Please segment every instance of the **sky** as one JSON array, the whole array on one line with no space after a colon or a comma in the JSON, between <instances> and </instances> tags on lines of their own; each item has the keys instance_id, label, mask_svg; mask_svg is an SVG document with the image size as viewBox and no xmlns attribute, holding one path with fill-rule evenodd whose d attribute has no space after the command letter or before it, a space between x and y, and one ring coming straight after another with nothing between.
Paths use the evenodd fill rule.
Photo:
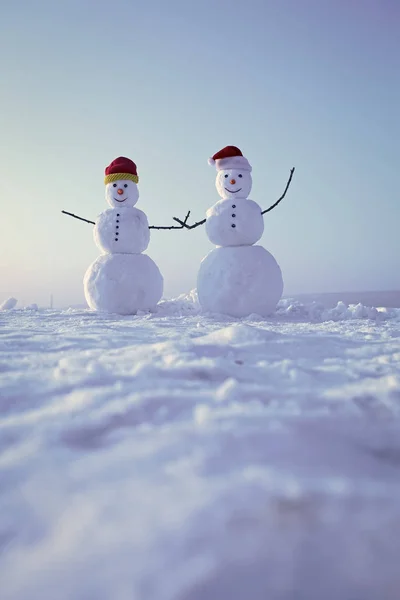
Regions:
<instances>
[{"instance_id":1,"label":"sky","mask_svg":"<svg viewBox=\"0 0 400 600\"><path fill-rule=\"evenodd\" d=\"M252 197L264 210L281 195L292 167L296 170L287 198L265 217L265 231L260 243L275 256L282 269L286 295L298 293L400 289L400 206L397 176L400 153L400 3L396 0L206 0L89 1L85 0L15 0L1 5L0 38L0 301L14 295L21 304L49 305L51 293L56 307L84 303L82 276L99 253L93 241L92 226L61 214L63 209L93 221L107 207L104 197L104 169L116 156L126 156L137 162L140 194L137 206L146 213L151 225L173 225L172 216L183 217L190 208L193 219L199 221L218 199L215 187L215 169L207 164L207 158L226 145L238 145L253 167ZM163 273L167 298L194 289L200 260L213 248L202 226L192 231L152 231L148 252Z\"/></svg>"}]
</instances>

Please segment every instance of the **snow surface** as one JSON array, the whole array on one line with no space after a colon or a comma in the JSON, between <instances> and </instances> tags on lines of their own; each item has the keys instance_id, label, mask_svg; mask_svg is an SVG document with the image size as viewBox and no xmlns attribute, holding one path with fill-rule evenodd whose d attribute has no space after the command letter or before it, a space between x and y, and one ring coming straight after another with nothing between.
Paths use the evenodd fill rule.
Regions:
<instances>
[{"instance_id":1,"label":"snow surface","mask_svg":"<svg viewBox=\"0 0 400 600\"><path fill-rule=\"evenodd\" d=\"M0 313L0 597L5 600L372 600L398 600L400 585L400 311L341 305L327 311L322 305L282 301L275 316L265 320L254 315L242 321L200 313L195 294L160 304L156 313L124 318L81 310L17 310Z\"/></svg>"}]
</instances>

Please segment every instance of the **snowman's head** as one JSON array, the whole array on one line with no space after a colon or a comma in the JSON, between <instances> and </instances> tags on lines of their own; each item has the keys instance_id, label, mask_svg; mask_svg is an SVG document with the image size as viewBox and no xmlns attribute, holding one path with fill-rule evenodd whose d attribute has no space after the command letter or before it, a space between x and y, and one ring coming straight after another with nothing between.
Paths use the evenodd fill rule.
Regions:
<instances>
[{"instance_id":1,"label":"snowman's head","mask_svg":"<svg viewBox=\"0 0 400 600\"><path fill-rule=\"evenodd\" d=\"M126 179L114 181L106 184L106 189L105 193L107 202L112 208L124 206L133 206L137 203L139 196L138 186L134 181Z\"/></svg>"},{"instance_id":2,"label":"snowman's head","mask_svg":"<svg viewBox=\"0 0 400 600\"><path fill-rule=\"evenodd\" d=\"M251 172L248 170L235 169L231 168L232 169L222 169L217 172L216 181L216 187L219 194L222 199L246 198L249 196L252 186L252 181Z\"/></svg>"}]
</instances>

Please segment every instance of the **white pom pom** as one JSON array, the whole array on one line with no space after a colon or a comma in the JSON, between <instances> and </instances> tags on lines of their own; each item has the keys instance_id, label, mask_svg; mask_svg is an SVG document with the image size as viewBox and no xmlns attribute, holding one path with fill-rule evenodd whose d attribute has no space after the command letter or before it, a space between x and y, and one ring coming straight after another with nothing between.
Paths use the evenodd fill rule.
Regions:
<instances>
[{"instance_id":1,"label":"white pom pom","mask_svg":"<svg viewBox=\"0 0 400 600\"><path fill-rule=\"evenodd\" d=\"M208 164L211 166L215 164L215 160L211 157L209 158L208 159Z\"/></svg>"}]
</instances>

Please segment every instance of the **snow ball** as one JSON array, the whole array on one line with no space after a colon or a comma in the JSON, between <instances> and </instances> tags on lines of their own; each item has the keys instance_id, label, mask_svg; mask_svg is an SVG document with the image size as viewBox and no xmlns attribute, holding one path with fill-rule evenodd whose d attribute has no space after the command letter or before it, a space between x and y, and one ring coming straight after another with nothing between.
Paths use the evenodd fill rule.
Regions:
<instances>
[{"instance_id":1,"label":"snow ball","mask_svg":"<svg viewBox=\"0 0 400 600\"><path fill-rule=\"evenodd\" d=\"M238 199L233 202L229 200L221 200L208 210L206 214L206 233L211 242L219 246L243 246L255 244L261 237L264 230L264 221L260 207L255 201L244 199Z\"/></svg>"},{"instance_id":2,"label":"snow ball","mask_svg":"<svg viewBox=\"0 0 400 600\"><path fill-rule=\"evenodd\" d=\"M31 304L26 307L27 310L38 311L38 305L35 303Z\"/></svg>"},{"instance_id":3,"label":"snow ball","mask_svg":"<svg viewBox=\"0 0 400 600\"><path fill-rule=\"evenodd\" d=\"M226 199L234 200L245 199L249 196L252 188L252 177L250 171L246 169L234 169L222 169L217 172L216 179L216 188L220 197Z\"/></svg>"},{"instance_id":4,"label":"snow ball","mask_svg":"<svg viewBox=\"0 0 400 600\"><path fill-rule=\"evenodd\" d=\"M98 216L93 231L94 240L97 247L104 253L123 254L134 254L143 252L148 246L150 239L150 233L148 221L144 212L135 208L126 207L122 207L117 209L107 209Z\"/></svg>"},{"instance_id":5,"label":"snow ball","mask_svg":"<svg viewBox=\"0 0 400 600\"><path fill-rule=\"evenodd\" d=\"M10 310L14 308L18 302L16 298L12 297L11 297L6 300L0 305L0 310Z\"/></svg>"},{"instance_id":6,"label":"snow ball","mask_svg":"<svg viewBox=\"0 0 400 600\"><path fill-rule=\"evenodd\" d=\"M138 310L153 310L162 296L163 288L163 279L159 270L155 263L146 254L108 254L99 256L88 269L84 278L84 288L86 300L91 309L124 315L136 314Z\"/></svg>"},{"instance_id":7,"label":"snow ball","mask_svg":"<svg viewBox=\"0 0 400 600\"><path fill-rule=\"evenodd\" d=\"M198 295L201 306L205 311L237 317L246 317L251 314L255 313L264 317L272 314L275 310L283 290L283 281L280 268L273 256L261 246L237 246L235 247L222 247L212 250L203 260L200 266L197 282Z\"/></svg>"},{"instance_id":8,"label":"snow ball","mask_svg":"<svg viewBox=\"0 0 400 600\"><path fill-rule=\"evenodd\" d=\"M353 316L356 318L362 318L366 316L366 310L364 306L360 303L356 305L353 310Z\"/></svg>"},{"instance_id":9,"label":"snow ball","mask_svg":"<svg viewBox=\"0 0 400 600\"><path fill-rule=\"evenodd\" d=\"M105 195L107 203L113 208L121 209L122 208L135 206L139 198L139 190L137 184L130 180L122 179L107 184L105 188ZM118 189L123 191L123 194L118 193Z\"/></svg>"}]
</instances>

